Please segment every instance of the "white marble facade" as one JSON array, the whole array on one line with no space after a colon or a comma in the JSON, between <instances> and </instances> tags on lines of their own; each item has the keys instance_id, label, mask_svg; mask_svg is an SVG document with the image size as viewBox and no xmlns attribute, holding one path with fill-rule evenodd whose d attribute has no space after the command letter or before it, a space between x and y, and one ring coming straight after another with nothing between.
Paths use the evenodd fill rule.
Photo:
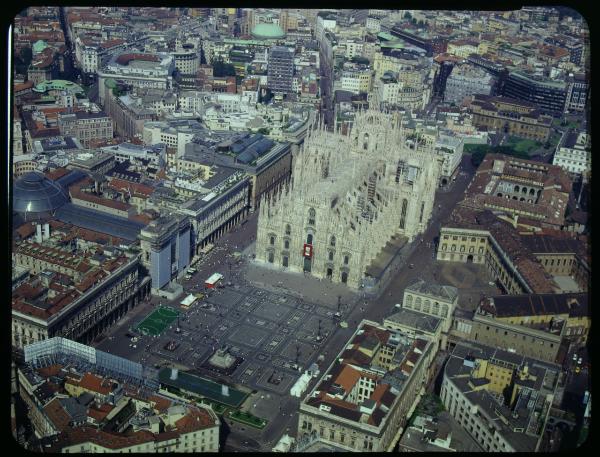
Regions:
<instances>
[{"instance_id":1,"label":"white marble facade","mask_svg":"<svg viewBox=\"0 0 600 457\"><path fill-rule=\"evenodd\" d=\"M256 262L298 272L305 271L315 277L344 283L353 288L360 288L366 270L393 235L403 235L412 240L425 230L431 214L442 161L432 147L424 144L408 146L401 128L398 115L369 110L356 114L353 127L347 134L327 132L322 124L311 129L299 154L295 157L290 184L274 197L263 201L260 207L256 249Z\"/></svg>"}]
</instances>

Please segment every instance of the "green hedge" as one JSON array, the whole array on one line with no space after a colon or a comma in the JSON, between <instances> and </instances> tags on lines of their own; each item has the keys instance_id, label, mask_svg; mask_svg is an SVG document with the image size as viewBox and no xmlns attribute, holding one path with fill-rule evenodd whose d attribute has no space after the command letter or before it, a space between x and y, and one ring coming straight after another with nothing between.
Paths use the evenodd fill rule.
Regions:
<instances>
[{"instance_id":1,"label":"green hedge","mask_svg":"<svg viewBox=\"0 0 600 457\"><path fill-rule=\"evenodd\" d=\"M267 425L268 421L264 419L257 417L249 413L242 411L234 411L229 414L229 417L233 420L237 421L256 428L262 429Z\"/></svg>"}]
</instances>

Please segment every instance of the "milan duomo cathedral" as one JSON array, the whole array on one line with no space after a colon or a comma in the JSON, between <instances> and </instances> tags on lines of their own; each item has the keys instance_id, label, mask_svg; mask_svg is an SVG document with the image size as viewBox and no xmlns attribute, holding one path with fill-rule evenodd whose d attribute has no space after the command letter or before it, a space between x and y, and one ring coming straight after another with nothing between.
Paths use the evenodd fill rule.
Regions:
<instances>
[{"instance_id":1,"label":"milan duomo cathedral","mask_svg":"<svg viewBox=\"0 0 600 457\"><path fill-rule=\"evenodd\" d=\"M322 123L309 131L302 150L294 159L292 177L288 185L272 198L263 200L260 207L256 248L256 261L265 264L343 283L354 289L361 287L367 269L393 236L403 235L411 241L425 230L432 211L435 192L439 179L442 159L434 151L432 146L406 141L397 115L368 110L356 114L353 126L346 134L327 132Z\"/></svg>"}]
</instances>

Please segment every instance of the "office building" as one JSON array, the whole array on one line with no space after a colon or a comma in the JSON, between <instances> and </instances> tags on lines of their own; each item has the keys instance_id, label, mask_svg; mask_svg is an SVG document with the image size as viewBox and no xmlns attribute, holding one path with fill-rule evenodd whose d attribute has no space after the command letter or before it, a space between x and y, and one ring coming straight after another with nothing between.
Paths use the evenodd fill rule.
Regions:
<instances>
[{"instance_id":1,"label":"office building","mask_svg":"<svg viewBox=\"0 0 600 457\"><path fill-rule=\"evenodd\" d=\"M450 75L446 80L444 95L444 101L451 104L461 105L466 97L476 94L490 95L495 82L492 76L482 70L464 63L464 65L455 65Z\"/></svg>"},{"instance_id":2,"label":"office building","mask_svg":"<svg viewBox=\"0 0 600 457\"><path fill-rule=\"evenodd\" d=\"M267 86L272 92L280 94L287 94L292 93L292 81L294 73L294 49L281 46L274 46L269 49L268 66L268 73Z\"/></svg>"},{"instance_id":3,"label":"office building","mask_svg":"<svg viewBox=\"0 0 600 457\"><path fill-rule=\"evenodd\" d=\"M160 289L166 285L174 278L180 275L190 263L192 253L192 238L190 221L188 217L164 216L151 222L141 231L140 236L142 255L142 263L149 269L152 282L152 289Z\"/></svg>"},{"instance_id":4,"label":"office building","mask_svg":"<svg viewBox=\"0 0 600 457\"><path fill-rule=\"evenodd\" d=\"M564 112L565 106L567 88L565 81L554 81L546 78L530 75L520 71L511 71L504 85L502 95L506 97L530 103L536 106L542 113L554 116L560 116Z\"/></svg>"}]
</instances>

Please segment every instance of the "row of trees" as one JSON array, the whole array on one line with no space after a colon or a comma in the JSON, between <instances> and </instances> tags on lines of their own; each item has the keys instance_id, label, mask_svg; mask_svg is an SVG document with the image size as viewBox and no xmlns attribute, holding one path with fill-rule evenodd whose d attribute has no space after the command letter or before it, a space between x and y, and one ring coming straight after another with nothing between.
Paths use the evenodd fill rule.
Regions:
<instances>
[{"instance_id":1,"label":"row of trees","mask_svg":"<svg viewBox=\"0 0 600 457\"><path fill-rule=\"evenodd\" d=\"M527 160L530 156L525 152L516 150L508 146L493 146L483 144L479 145L476 145L470 148L471 156L471 160L472 164L476 167L480 165L484 158L487 153L494 153L503 154Z\"/></svg>"},{"instance_id":2,"label":"row of trees","mask_svg":"<svg viewBox=\"0 0 600 457\"><path fill-rule=\"evenodd\" d=\"M414 25L421 27L425 26L425 22L422 20L417 21L417 19L413 17L411 13L408 11L407 11L404 16L404 19L410 20L410 22Z\"/></svg>"},{"instance_id":3,"label":"row of trees","mask_svg":"<svg viewBox=\"0 0 600 457\"><path fill-rule=\"evenodd\" d=\"M213 71L213 75L216 77L232 76L236 76L236 73L234 65L230 64L224 62L222 58L214 59L212 63Z\"/></svg>"}]
</instances>

